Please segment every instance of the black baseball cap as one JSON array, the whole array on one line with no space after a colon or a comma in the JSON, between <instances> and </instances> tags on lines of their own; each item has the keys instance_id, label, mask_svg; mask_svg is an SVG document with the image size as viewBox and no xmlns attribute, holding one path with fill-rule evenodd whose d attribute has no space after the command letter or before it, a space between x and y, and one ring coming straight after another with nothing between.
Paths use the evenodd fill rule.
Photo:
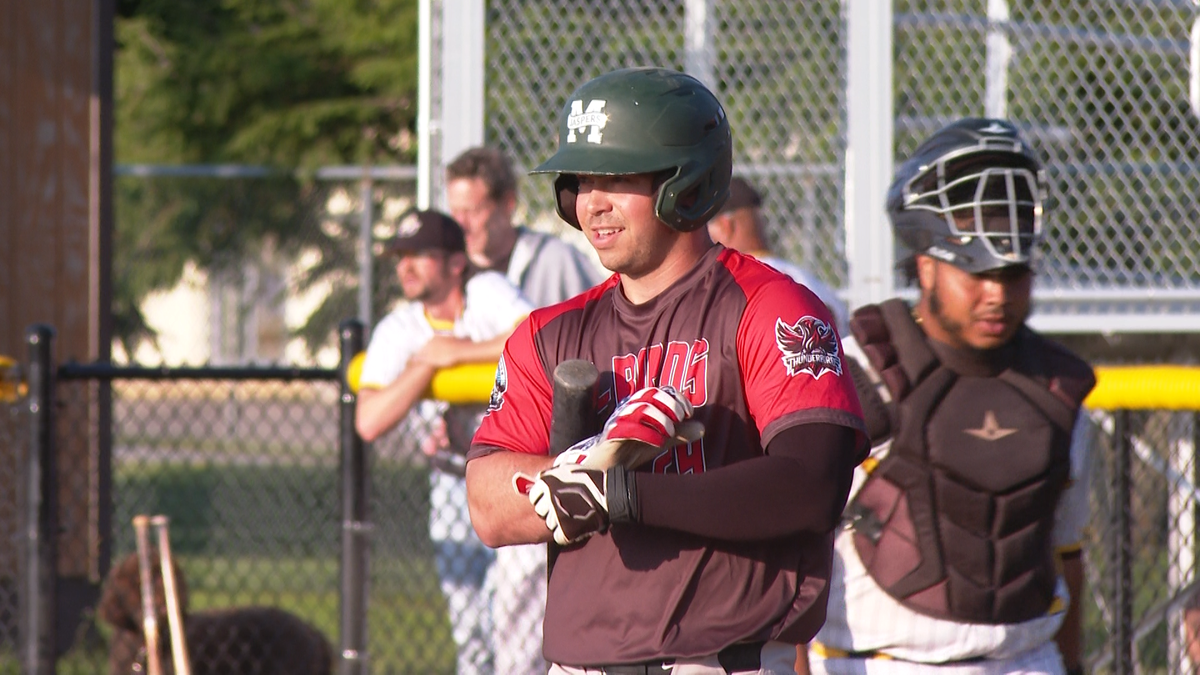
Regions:
<instances>
[{"instance_id":1,"label":"black baseball cap","mask_svg":"<svg viewBox=\"0 0 1200 675\"><path fill-rule=\"evenodd\" d=\"M740 177L733 177L730 182L729 191L729 197L720 212L729 212L748 207L762 207L762 197L747 181Z\"/></svg>"},{"instance_id":2,"label":"black baseball cap","mask_svg":"<svg viewBox=\"0 0 1200 675\"><path fill-rule=\"evenodd\" d=\"M450 252L465 252L465 240L462 228L453 218L441 212L433 210L411 210L400 218L397 233L386 245L385 252L389 254L420 252L435 250Z\"/></svg>"}]
</instances>

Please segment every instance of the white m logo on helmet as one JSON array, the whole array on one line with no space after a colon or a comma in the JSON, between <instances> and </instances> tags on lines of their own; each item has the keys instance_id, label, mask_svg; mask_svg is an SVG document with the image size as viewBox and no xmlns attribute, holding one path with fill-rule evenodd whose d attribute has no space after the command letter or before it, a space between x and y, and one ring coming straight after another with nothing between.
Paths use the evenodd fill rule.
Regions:
<instances>
[{"instance_id":1,"label":"white m logo on helmet","mask_svg":"<svg viewBox=\"0 0 1200 675\"><path fill-rule=\"evenodd\" d=\"M586 138L587 142L599 144L602 138L601 130L606 126L607 116L603 111L606 100L590 100L585 111L582 100L573 100L571 104L571 112L567 118L568 133L567 138L567 143L573 143L577 141L576 131L585 128L590 128L590 132Z\"/></svg>"}]
</instances>

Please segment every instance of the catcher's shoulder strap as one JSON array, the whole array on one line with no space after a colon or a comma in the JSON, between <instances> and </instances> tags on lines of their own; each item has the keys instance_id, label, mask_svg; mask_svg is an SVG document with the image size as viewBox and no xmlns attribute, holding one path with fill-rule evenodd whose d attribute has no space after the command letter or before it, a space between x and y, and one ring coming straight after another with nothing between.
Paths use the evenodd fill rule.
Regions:
<instances>
[{"instance_id":1,"label":"catcher's shoulder strap","mask_svg":"<svg viewBox=\"0 0 1200 675\"><path fill-rule=\"evenodd\" d=\"M1017 338L1026 342L1021 349L1022 358L1013 370L1033 380L1071 410L1072 414L1076 413L1097 382L1093 368L1085 361L1062 345L1025 327Z\"/></svg>"},{"instance_id":2,"label":"catcher's shoulder strap","mask_svg":"<svg viewBox=\"0 0 1200 675\"><path fill-rule=\"evenodd\" d=\"M867 305L855 311L850 321L850 330L872 373L860 368L854 359L849 359L851 373L867 417L868 432L873 446L888 438L897 428L896 406L892 404L904 399L916 384L931 373L939 364L937 357L927 344L922 331L912 318L910 307L902 300L892 299L876 305Z\"/></svg>"}]
</instances>

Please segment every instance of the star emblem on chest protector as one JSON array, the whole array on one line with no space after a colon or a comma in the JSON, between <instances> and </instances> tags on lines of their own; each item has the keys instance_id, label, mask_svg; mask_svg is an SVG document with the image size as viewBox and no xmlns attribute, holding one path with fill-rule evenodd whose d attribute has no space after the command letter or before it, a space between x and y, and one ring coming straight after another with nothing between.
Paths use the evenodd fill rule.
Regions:
<instances>
[{"instance_id":1,"label":"star emblem on chest protector","mask_svg":"<svg viewBox=\"0 0 1200 675\"><path fill-rule=\"evenodd\" d=\"M981 427L977 429L964 429L964 432L986 441L995 441L1006 437L1018 431L1016 428L1012 429L1002 428L998 422L994 411L988 410L984 416L983 422Z\"/></svg>"}]
</instances>

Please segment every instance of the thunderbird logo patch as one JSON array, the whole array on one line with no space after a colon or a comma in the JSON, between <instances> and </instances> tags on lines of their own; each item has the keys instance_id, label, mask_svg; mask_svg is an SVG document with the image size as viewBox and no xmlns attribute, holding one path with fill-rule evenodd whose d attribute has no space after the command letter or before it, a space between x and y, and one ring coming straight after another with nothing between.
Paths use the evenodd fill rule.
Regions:
<instances>
[{"instance_id":1,"label":"thunderbird logo patch","mask_svg":"<svg viewBox=\"0 0 1200 675\"><path fill-rule=\"evenodd\" d=\"M803 316L795 324L789 325L781 319L777 319L776 330L776 341L789 377L805 372L818 379L827 372L831 372L838 376L842 374L842 363L839 346L832 325L820 319L812 316Z\"/></svg>"},{"instance_id":2,"label":"thunderbird logo patch","mask_svg":"<svg viewBox=\"0 0 1200 675\"><path fill-rule=\"evenodd\" d=\"M505 361L503 355L499 359L496 371L494 386L489 399L489 403L485 414L502 409L504 401L504 397L507 387L507 377Z\"/></svg>"}]
</instances>

